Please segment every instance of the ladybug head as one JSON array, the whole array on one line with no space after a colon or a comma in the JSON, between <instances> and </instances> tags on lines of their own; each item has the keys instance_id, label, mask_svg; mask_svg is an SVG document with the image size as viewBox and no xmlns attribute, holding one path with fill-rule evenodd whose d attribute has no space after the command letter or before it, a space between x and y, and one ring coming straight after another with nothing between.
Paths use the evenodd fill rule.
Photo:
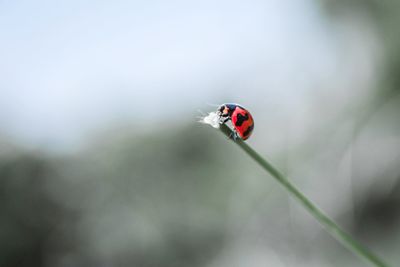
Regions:
<instances>
[{"instance_id":1,"label":"ladybug head","mask_svg":"<svg viewBox=\"0 0 400 267\"><path fill-rule=\"evenodd\" d=\"M218 108L218 112L217 112L219 116L224 117L230 117L234 111L236 107L236 105L232 104L223 104Z\"/></svg>"}]
</instances>

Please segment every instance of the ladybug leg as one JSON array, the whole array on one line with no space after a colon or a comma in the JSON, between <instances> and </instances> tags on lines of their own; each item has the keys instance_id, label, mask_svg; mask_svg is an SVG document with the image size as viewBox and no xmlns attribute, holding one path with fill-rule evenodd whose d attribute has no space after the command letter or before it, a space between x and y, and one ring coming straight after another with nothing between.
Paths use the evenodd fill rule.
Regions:
<instances>
[{"instance_id":1,"label":"ladybug leg","mask_svg":"<svg viewBox=\"0 0 400 267\"><path fill-rule=\"evenodd\" d=\"M224 124L231 119L228 117L221 117L220 122L220 124Z\"/></svg>"},{"instance_id":2,"label":"ladybug leg","mask_svg":"<svg viewBox=\"0 0 400 267\"><path fill-rule=\"evenodd\" d=\"M233 139L231 140L236 141L239 137L239 136L235 129L230 133L229 138L229 139Z\"/></svg>"},{"instance_id":3,"label":"ladybug leg","mask_svg":"<svg viewBox=\"0 0 400 267\"><path fill-rule=\"evenodd\" d=\"M237 132L236 131L235 129L233 135L233 140L236 141L237 141L238 138L239 140L239 136Z\"/></svg>"}]
</instances>

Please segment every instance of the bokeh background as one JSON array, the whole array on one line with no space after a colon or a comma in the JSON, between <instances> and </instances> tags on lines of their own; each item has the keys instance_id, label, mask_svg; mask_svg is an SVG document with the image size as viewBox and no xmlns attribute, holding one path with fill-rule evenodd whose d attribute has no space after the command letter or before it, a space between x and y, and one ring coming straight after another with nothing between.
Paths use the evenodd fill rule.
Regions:
<instances>
[{"instance_id":1,"label":"bokeh background","mask_svg":"<svg viewBox=\"0 0 400 267\"><path fill-rule=\"evenodd\" d=\"M239 102L251 111L256 121L254 133L248 143L279 167L307 195L351 234L395 266L400 265L400 80L400 2L387 0L342 1L306 0L278 1L122 1L2 1L0 7L0 266L10 267L31 266L141 266L204 266L209 267L240 266L366 266L334 240L270 177L216 130L196 122L200 111L216 110L215 104Z\"/></svg>"}]
</instances>

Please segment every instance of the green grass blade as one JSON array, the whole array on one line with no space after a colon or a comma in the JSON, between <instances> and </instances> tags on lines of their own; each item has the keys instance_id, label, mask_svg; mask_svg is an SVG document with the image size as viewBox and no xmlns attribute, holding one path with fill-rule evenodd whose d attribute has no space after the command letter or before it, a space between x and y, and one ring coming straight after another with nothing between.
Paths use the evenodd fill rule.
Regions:
<instances>
[{"instance_id":1,"label":"green grass blade","mask_svg":"<svg viewBox=\"0 0 400 267\"><path fill-rule=\"evenodd\" d=\"M294 198L297 201L309 211L323 227L330 234L351 251L374 266L385 267L389 266L380 258L354 239L347 233L340 228L337 224L326 215L290 182L284 175L246 143L239 139L234 142L240 147L252 158L259 164L287 190ZM230 128L224 124L219 127L220 129L228 138L232 132Z\"/></svg>"}]
</instances>

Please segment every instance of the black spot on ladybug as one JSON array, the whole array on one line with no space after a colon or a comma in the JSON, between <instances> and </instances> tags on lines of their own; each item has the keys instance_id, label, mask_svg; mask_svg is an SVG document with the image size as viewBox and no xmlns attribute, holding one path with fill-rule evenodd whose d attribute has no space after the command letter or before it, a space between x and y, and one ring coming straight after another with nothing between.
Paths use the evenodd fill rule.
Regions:
<instances>
[{"instance_id":1,"label":"black spot on ladybug","mask_svg":"<svg viewBox=\"0 0 400 267\"><path fill-rule=\"evenodd\" d=\"M237 116L236 126L241 126L243 123L244 122L249 119L248 113L247 115L246 113L244 117L242 114L238 113Z\"/></svg>"},{"instance_id":2,"label":"black spot on ladybug","mask_svg":"<svg viewBox=\"0 0 400 267\"><path fill-rule=\"evenodd\" d=\"M254 128L254 124L252 124L252 126L251 124L243 134L243 136L248 136Z\"/></svg>"}]
</instances>

